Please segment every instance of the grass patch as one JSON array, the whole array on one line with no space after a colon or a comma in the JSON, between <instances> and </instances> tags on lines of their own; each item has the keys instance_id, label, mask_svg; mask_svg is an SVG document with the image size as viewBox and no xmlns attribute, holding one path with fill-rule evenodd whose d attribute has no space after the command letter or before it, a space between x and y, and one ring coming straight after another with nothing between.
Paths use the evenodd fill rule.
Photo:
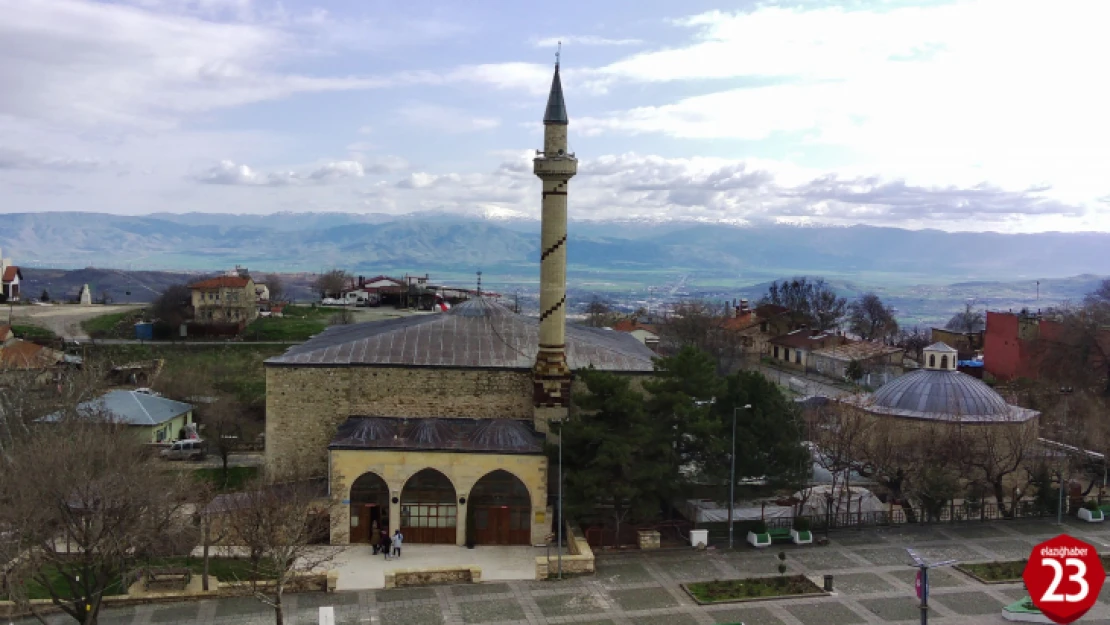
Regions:
<instances>
[{"instance_id":1,"label":"grass patch","mask_svg":"<svg viewBox=\"0 0 1110 625\"><path fill-rule=\"evenodd\" d=\"M192 477L199 482L206 482L212 484L218 491L235 491L242 490L243 486L258 476L259 467L251 466L243 466L239 467L229 467L225 482L222 468L201 468L192 470Z\"/></svg>"},{"instance_id":2,"label":"grass patch","mask_svg":"<svg viewBox=\"0 0 1110 625\"><path fill-rule=\"evenodd\" d=\"M795 575L731 580L719 580L686 584L684 588L699 602L705 604L764 598L783 597L824 593L820 588L803 575Z\"/></svg>"},{"instance_id":3,"label":"grass patch","mask_svg":"<svg viewBox=\"0 0 1110 625\"><path fill-rule=\"evenodd\" d=\"M81 321L81 326L91 338L118 338L131 339L135 338L134 324L143 317L144 309L136 309L102 315Z\"/></svg>"},{"instance_id":4,"label":"grass patch","mask_svg":"<svg viewBox=\"0 0 1110 625\"><path fill-rule=\"evenodd\" d=\"M28 340L54 340L59 337L49 329L31 325L12 325L11 329L16 338Z\"/></svg>"},{"instance_id":5,"label":"grass patch","mask_svg":"<svg viewBox=\"0 0 1110 625\"><path fill-rule=\"evenodd\" d=\"M209 576L225 582L240 581L249 581L263 578L252 569L251 564L246 558L214 557L209 557ZM146 565L150 567L162 567L189 568L195 576L203 574L203 559L198 557L183 556L177 557L164 558Z\"/></svg>"},{"instance_id":6,"label":"grass patch","mask_svg":"<svg viewBox=\"0 0 1110 625\"><path fill-rule=\"evenodd\" d=\"M243 333L244 339L259 341L304 341L321 332L329 325L331 318L346 309L334 307L288 305L283 310L282 317L260 317L250 324Z\"/></svg>"},{"instance_id":7,"label":"grass patch","mask_svg":"<svg viewBox=\"0 0 1110 625\"><path fill-rule=\"evenodd\" d=\"M72 592L68 583L61 573L54 567L46 569L46 574L48 583L44 585L38 581L32 581L27 584L26 593L28 599L52 599L51 589L60 597L64 599L70 597ZM105 596L116 596L126 594L126 589L122 587L122 580L120 575L115 575L105 591ZM9 596L4 592L0 592L0 600L10 600Z\"/></svg>"},{"instance_id":8,"label":"grass patch","mask_svg":"<svg viewBox=\"0 0 1110 625\"><path fill-rule=\"evenodd\" d=\"M1020 581L1026 564L1027 560L978 563L960 563L957 568L987 582L1007 582Z\"/></svg>"}]
</instances>

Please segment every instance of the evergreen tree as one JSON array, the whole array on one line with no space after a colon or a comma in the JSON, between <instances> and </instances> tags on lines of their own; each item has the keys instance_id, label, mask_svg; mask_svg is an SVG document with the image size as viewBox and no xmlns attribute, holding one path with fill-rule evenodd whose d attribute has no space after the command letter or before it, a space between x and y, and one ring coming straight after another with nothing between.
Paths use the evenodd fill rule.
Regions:
<instances>
[{"instance_id":1,"label":"evergreen tree","mask_svg":"<svg viewBox=\"0 0 1110 625\"><path fill-rule=\"evenodd\" d=\"M658 422L665 424L672 438L672 453L669 458L672 479L677 485L681 480L680 469L691 464L695 466L705 461L704 445L720 434L718 420L713 417L713 405L717 397L725 395L726 385L716 372L716 364L710 354L688 346L672 357L657 359L655 377L643 386L651 395L646 407Z\"/></svg>"},{"instance_id":2,"label":"evergreen tree","mask_svg":"<svg viewBox=\"0 0 1110 625\"><path fill-rule=\"evenodd\" d=\"M672 447L666 424L653 419L646 410L643 394L631 387L630 379L609 373L588 369L577 372L589 392L575 395L575 413L562 428L565 506L569 514L587 514L602 506L611 507L612 518L618 538L621 524L627 520L652 518L658 514L661 501L673 493L671 478Z\"/></svg>"}]
</instances>

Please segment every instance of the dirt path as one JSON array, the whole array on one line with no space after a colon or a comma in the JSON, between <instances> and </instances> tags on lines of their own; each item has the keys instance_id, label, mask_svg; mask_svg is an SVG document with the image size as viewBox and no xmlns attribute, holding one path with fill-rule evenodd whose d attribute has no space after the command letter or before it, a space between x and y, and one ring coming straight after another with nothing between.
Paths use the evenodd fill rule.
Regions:
<instances>
[{"instance_id":1,"label":"dirt path","mask_svg":"<svg viewBox=\"0 0 1110 625\"><path fill-rule=\"evenodd\" d=\"M45 328L66 339L89 339L88 335L81 326L81 322L94 317L141 308L142 304L112 305L91 305L87 306L60 304L59 305L29 306L17 306L11 309L13 315L12 319L14 324L22 324L33 325Z\"/></svg>"}]
</instances>

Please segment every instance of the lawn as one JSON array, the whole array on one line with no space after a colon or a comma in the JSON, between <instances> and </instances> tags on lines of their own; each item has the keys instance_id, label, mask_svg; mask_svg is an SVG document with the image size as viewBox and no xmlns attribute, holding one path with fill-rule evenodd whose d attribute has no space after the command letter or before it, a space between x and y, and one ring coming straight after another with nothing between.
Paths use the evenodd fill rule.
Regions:
<instances>
[{"instance_id":1,"label":"lawn","mask_svg":"<svg viewBox=\"0 0 1110 625\"><path fill-rule=\"evenodd\" d=\"M703 604L762 598L783 597L814 594L820 594L824 591L803 575L784 576L740 579L734 580L719 580L686 584L685 587L696 600Z\"/></svg>"},{"instance_id":2,"label":"lawn","mask_svg":"<svg viewBox=\"0 0 1110 625\"><path fill-rule=\"evenodd\" d=\"M298 306L289 305L284 308L282 317L262 317L251 323L242 334L245 339L255 341L303 341L323 331L329 324L332 317L344 310L332 307Z\"/></svg>"},{"instance_id":3,"label":"lawn","mask_svg":"<svg viewBox=\"0 0 1110 625\"><path fill-rule=\"evenodd\" d=\"M134 322L143 316L143 310L139 309L101 315L80 322L82 327L92 338L135 338Z\"/></svg>"},{"instance_id":4,"label":"lawn","mask_svg":"<svg viewBox=\"0 0 1110 625\"><path fill-rule=\"evenodd\" d=\"M1027 560L978 563L961 563L956 568L973 575L981 580L988 582L1005 582L1020 581L1026 564Z\"/></svg>"},{"instance_id":5,"label":"lawn","mask_svg":"<svg viewBox=\"0 0 1110 625\"><path fill-rule=\"evenodd\" d=\"M51 330L31 325L14 325L10 327L16 338L31 340L54 340L58 338Z\"/></svg>"},{"instance_id":6,"label":"lawn","mask_svg":"<svg viewBox=\"0 0 1110 625\"><path fill-rule=\"evenodd\" d=\"M48 569L49 585L45 586L37 582L28 583L27 590L28 599L51 599L52 597L48 589L52 588L60 596L64 598L70 596L71 591L68 584L56 569ZM115 596L125 594L127 590L122 588L120 576L116 574L114 581L107 587L105 596ZM0 591L0 600L9 600L8 596Z\"/></svg>"},{"instance_id":7,"label":"lawn","mask_svg":"<svg viewBox=\"0 0 1110 625\"><path fill-rule=\"evenodd\" d=\"M259 578L252 570L248 560L240 558L218 557L209 557L209 575L225 582L248 581ZM135 569L169 567L190 569L194 575L203 575L203 558L181 556L177 557L160 558L154 561L135 564ZM56 570L51 570L50 585L61 598L68 598L71 592L67 583ZM47 587L37 583L30 583L28 587L28 599L52 599ZM116 596L127 593L122 587L120 576L117 575L106 591L105 596ZM0 600L10 600L6 594L0 592Z\"/></svg>"},{"instance_id":8,"label":"lawn","mask_svg":"<svg viewBox=\"0 0 1110 625\"><path fill-rule=\"evenodd\" d=\"M258 467L250 466L246 467L229 467L226 484L223 480L223 468L201 468L192 470L192 477L198 481L211 483L218 491L240 491L244 485L257 477L259 471Z\"/></svg>"}]
</instances>

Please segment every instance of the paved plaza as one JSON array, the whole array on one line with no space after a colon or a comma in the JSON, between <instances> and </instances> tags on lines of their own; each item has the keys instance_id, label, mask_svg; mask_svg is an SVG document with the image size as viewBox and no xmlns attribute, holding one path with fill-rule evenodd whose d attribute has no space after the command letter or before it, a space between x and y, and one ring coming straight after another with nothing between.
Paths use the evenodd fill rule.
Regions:
<instances>
[{"instance_id":1,"label":"paved plaza","mask_svg":"<svg viewBox=\"0 0 1110 625\"><path fill-rule=\"evenodd\" d=\"M526 625L565 623L604 625L701 625L741 622L751 625L839 625L885 623L915 624L919 618L913 587L914 573L904 549L910 545L929 559L958 558L966 562L1026 558L1034 544L1062 532L1051 522L995 522L983 524L835 533L829 546L785 547L791 572L812 575L834 574L836 596L699 607L678 586L682 582L777 574L775 554L781 549L695 552L691 551L632 552L599 556L596 576L560 581L515 581L406 589L289 595L286 624L297 625L317 624L320 606L334 606L337 625L493 624ZM1020 584L984 585L951 569L932 572L931 624L1001 624L1000 607L1024 595ZM109 610L100 621L108 625L273 623L273 614L252 598L237 598L172 604L149 605ZM1110 524L1069 524L1066 531L1110 553ZM1110 625L1110 590L1104 589L1098 605L1080 623Z\"/></svg>"}]
</instances>

